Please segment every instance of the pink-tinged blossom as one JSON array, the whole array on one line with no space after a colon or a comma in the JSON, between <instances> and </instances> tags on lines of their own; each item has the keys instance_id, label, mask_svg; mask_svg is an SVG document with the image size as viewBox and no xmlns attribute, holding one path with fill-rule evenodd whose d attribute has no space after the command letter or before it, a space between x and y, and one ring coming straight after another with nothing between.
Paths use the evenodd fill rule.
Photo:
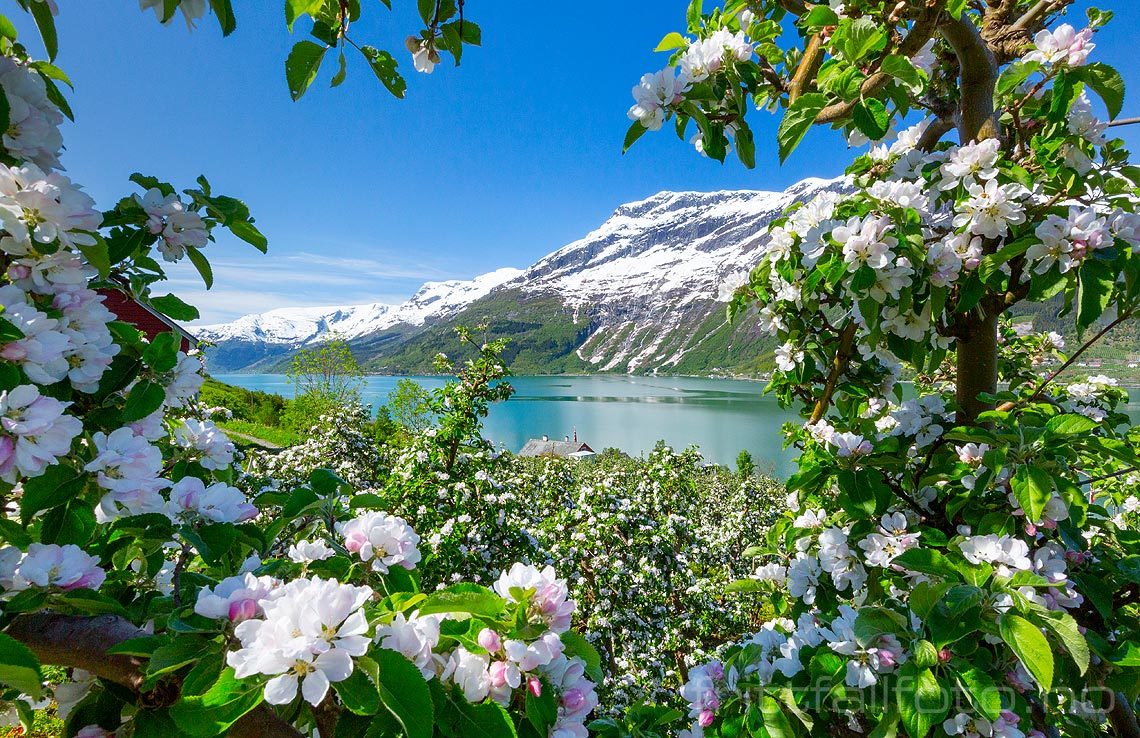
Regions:
<instances>
[{"instance_id":1,"label":"pink-tinged blossom","mask_svg":"<svg viewBox=\"0 0 1140 738\"><path fill-rule=\"evenodd\" d=\"M21 385L9 391L0 392L0 479L12 483L20 476L37 477L60 457L69 453L73 439L82 432L82 421L64 413L69 404L41 394L35 385Z\"/></svg>"},{"instance_id":2,"label":"pink-tinged blossom","mask_svg":"<svg viewBox=\"0 0 1140 738\"><path fill-rule=\"evenodd\" d=\"M452 653L444 667L441 677L443 681L455 684L462 692L469 702L480 702L489 695L491 687L490 672L490 658L485 654L473 654L461 646Z\"/></svg>"},{"instance_id":3,"label":"pink-tinged blossom","mask_svg":"<svg viewBox=\"0 0 1140 738\"><path fill-rule=\"evenodd\" d=\"M375 641L382 647L400 653L415 664L425 679L433 679L439 665L432 650L439 644L441 615L407 616L401 612L397 612L391 623L376 627Z\"/></svg>"},{"instance_id":4,"label":"pink-tinged blossom","mask_svg":"<svg viewBox=\"0 0 1140 738\"><path fill-rule=\"evenodd\" d=\"M668 67L657 72L643 75L639 83L632 91L636 103L628 110L628 117L641 123L646 129L656 131L662 127L669 107L681 101L684 87L672 68Z\"/></svg>"},{"instance_id":5,"label":"pink-tinged blossom","mask_svg":"<svg viewBox=\"0 0 1140 738\"><path fill-rule=\"evenodd\" d=\"M306 564L327 559L335 555L335 551L322 540L309 541L304 539L291 544L286 553L290 560L296 563Z\"/></svg>"},{"instance_id":6,"label":"pink-tinged blossom","mask_svg":"<svg viewBox=\"0 0 1140 738\"><path fill-rule=\"evenodd\" d=\"M1024 207L1021 201L1029 194L1023 186L1016 184L1000 185L997 179L991 179L984 184L974 183L967 185L968 198L959 204L958 211L953 220L953 225L957 228L965 228L971 234L988 238L997 238L1006 236L1009 232L1010 226L1024 223L1026 219Z\"/></svg>"},{"instance_id":7,"label":"pink-tinged blossom","mask_svg":"<svg viewBox=\"0 0 1140 738\"><path fill-rule=\"evenodd\" d=\"M864 265L877 270L885 267L894 260L893 248L898 244L898 239L887 234L893 224L889 218L869 215L863 218L854 217L832 231L832 236L841 246L848 271L855 271Z\"/></svg>"},{"instance_id":8,"label":"pink-tinged blossom","mask_svg":"<svg viewBox=\"0 0 1140 738\"><path fill-rule=\"evenodd\" d=\"M339 525L338 530L343 538L345 547L351 553L355 553L364 562L371 562L372 570L386 575L391 567L396 565L411 571L422 558L418 546L421 538L404 519L378 511L365 513L352 520Z\"/></svg>"},{"instance_id":9,"label":"pink-tinged blossom","mask_svg":"<svg viewBox=\"0 0 1140 738\"><path fill-rule=\"evenodd\" d=\"M74 348L71 340L60 328L59 321L39 310L28 301L29 297L20 287L9 284L0 287L0 307L3 318L14 326L24 335L20 338L0 345L0 359L19 364L32 382L43 385L53 384L62 380L68 375L69 367L67 356Z\"/></svg>"},{"instance_id":10,"label":"pink-tinged blossom","mask_svg":"<svg viewBox=\"0 0 1140 738\"><path fill-rule=\"evenodd\" d=\"M187 418L174 431L174 440L179 446L192 452L203 467L207 469L216 470L228 468L234 461L235 446L220 428L211 421Z\"/></svg>"},{"instance_id":11,"label":"pink-tinged blossom","mask_svg":"<svg viewBox=\"0 0 1140 738\"><path fill-rule=\"evenodd\" d=\"M287 704L295 698L299 690L306 701L313 705L319 704L327 694L331 683L347 679L353 669L352 657L363 656L372 640L365 635L368 625L362 606L374 594L370 588L342 584L333 580L311 579L295 580L275 590L270 597L261 601L263 617L242 621L234 630L242 648L227 654L227 661L239 679L258 674L273 677L265 684L264 697L271 704Z\"/></svg>"},{"instance_id":12,"label":"pink-tinged blossom","mask_svg":"<svg viewBox=\"0 0 1140 738\"><path fill-rule=\"evenodd\" d=\"M60 166L59 155L64 142L58 127L64 122L64 117L55 104L48 98L46 84L40 76L26 65L20 64L8 56L1 56L0 61L0 86L8 102L8 128L3 134L2 144L9 154L16 159L31 161L46 171Z\"/></svg>"},{"instance_id":13,"label":"pink-tinged blossom","mask_svg":"<svg viewBox=\"0 0 1140 738\"><path fill-rule=\"evenodd\" d=\"M32 543L15 569L13 577L13 589L25 589L29 587L54 588L66 591L82 588L97 589L105 581L106 573L99 566L99 560L87 554L73 543L64 545Z\"/></svg>"},{"instance_id":14,"label":"pink-tinged blossom","mask_svg":"<svg viewBox=\"0 0 1140 738\"><path fill-rule=\"evenodd\" d=\"M203 481L195 477L185 477L172 487L170 494L170 515L175 518L182 518L188 515L198 515L213 522L226 523L238 523L251 519L257 515L257 508L250 503L243 492L222 482L218 482L207 487Z\"/></svg>"},{"instance_id":15,"label":"pink-tinged blossom","mask_svg":"<svg viewBox=\"0 0 1140 738\"><path fill-rule=\"evenodd\" d=\"M206 586L200 590L193 610L198 614L208 618L217 619L227 618L232 621L238 622L262 615L261 605L281 583L270 576L255 576L251 572L224 579L212 588Z\"/></svg>"},{"instance_id":16,"label":"pink-tinged blossom","mask_svg":"<svg viewBox=\"0 0 1140 738\"><path fill-rule=\"evenodd\" d=\"M1025 56L1024 60L1028 62L1038 62L1047 66L1057 65L1080 66L1085 64L1096 45L1091 42L1093 31L1089 27L1077 32L1072 25L1066 23L1061 25L1052 31L1045 29L1038 32L1034 38L1034 50Z\"/></svg>"},{"instance_id":17,"label":"pink-tinged blossom","mask_svg":"<svg viewBox=\"0 0 1140 738\"><path fill-rule=\"evenodd\" d=\"M568 599L568 589L565 580L558 579L552 566L547 566L541 570L534 566L515 562L509 571L502 572L493 589L501 596L517 602L523 601L519 596L531 592L530 609L531 613L537 616L554 632L561 633L569 629L576 604L574 600Z\"/></svg>"}]
</instances>

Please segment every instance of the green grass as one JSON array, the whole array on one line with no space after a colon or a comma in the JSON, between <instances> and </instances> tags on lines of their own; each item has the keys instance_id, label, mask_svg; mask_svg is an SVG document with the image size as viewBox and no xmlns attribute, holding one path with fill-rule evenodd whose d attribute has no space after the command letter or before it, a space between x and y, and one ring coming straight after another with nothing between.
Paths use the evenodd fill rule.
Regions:
<instances>
[{"instance_id":1,"label":"green grass","mask_svg":"<svg viewBox=\"0 0 1140 738\"><path fill-rule=\"evenodd\" d=\"M283 428L269 426L254 422L238 419L218 423L221 428L263 440L275 445L284 447L294 445L299 440L293 432Z\"/></svg>"}]
</instances>

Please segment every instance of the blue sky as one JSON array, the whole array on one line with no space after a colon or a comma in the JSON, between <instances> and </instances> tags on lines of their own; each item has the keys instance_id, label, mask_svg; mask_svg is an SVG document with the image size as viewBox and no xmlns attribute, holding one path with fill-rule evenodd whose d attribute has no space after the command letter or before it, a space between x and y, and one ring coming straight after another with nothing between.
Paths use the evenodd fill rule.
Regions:
<instances>
[{"instance_id":1,"label":"blue sky","mask_svg":"<svg viewBox=\"0 0 1140 738\"><path fill-rule=\"evenodd\" d=\"M203 172L218 191L245 199L270 241L269 257L224 234L207 250L218 275L214 290L204 295L187 272L176 273L175 290L200 306L207 323L282 306L401 301L426 280L466 278L504 266L523 267L596 227L620 204L664 190L781 189L803 177L840 174L850 155L834 133L814 131L783 168L775 161L774 119L757 112L758 167L750 172L733 160L723 165L699 157L669 131L646 136L624 157L620 152L632 84L665 61L651 50L665 33L680 29L687 0L632 0L594 5L468 0L468 14L483 27L483 48L467 50L461 68L446 63L429 76L414 73L402 39L420 28L413 2L396 0L392 14L373 1L356 37L394 51L409 82L408 99L396 101L351 54L348 80L338 89L328 89L329 68L300 102L290 101L282 68L293 39L283 27L281 1L238 2L238 30L225 40L210 17L190 34L180 19L164 28L132 0L59 0L60 63L77 86L71 98L79 124L67 128L65 166L104 207L133 189L126 177L137 169L188 187ZM1140 23L1140 11L1132 2L1103 2L1122 16L1097 38L1096 58L1118 65L1132 90L1140 83L1130 46ZM1125 104L1125 115L1140 114L1131 97ZM1135 148L1140 130L1126 135Z\"/></svg>"}]
</instances>

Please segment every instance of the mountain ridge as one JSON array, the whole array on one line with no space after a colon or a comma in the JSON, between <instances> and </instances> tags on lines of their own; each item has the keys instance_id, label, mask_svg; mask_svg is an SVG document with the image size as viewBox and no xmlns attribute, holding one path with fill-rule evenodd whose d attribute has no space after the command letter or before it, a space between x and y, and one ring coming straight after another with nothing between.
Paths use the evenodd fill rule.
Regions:
<instances>
[{"instance_id":1,"label":"mountain ridge","mask_svg":"<svg viewBox=\"0 0 1140 738\"><path fill-rule=\"evenodd\" d=\"M586 235L554 251L523 270L503 268L474 279L425 284L407 303L286 309L240 318L232 323L198 328L200 338L214 344L206 350L212 371L280 371L292 352L337 336L347 339L365 370L392 374L429 371L436 353L455 356L461 349L453 334L455 325L488 325L490 335L512 338L507 358L516 372L548 373L577 372L757 373L772 348L746 321L727 327L718 297L721 285L754 266L766 244L768 224L794 202L844 187L842 179L807 178L780 192L749 190L662 192L617 207L609 218Z\"/></svg>"}]
</instances>

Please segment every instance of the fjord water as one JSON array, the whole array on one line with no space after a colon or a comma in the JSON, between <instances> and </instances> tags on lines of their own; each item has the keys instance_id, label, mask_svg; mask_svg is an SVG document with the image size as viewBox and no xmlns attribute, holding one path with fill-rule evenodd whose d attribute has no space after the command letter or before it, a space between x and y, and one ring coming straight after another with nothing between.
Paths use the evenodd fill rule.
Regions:
<instances>
[{"instance_id":1,"label":"fjord water","mask_svg":"<svg viewBox=\"0 0 1140 738\"><path fill-rule=\"evenodd\" d=\"M597 451L613 446L635 456L649 453L659 439L678 449L696 444L708 461L731 466L743 448L752 453L758 469L784 477L791 473L793 456L782 449L781 425L795 416L780 409L772 397L762 395L763 383L742 380L610 375L590 376L517 376L509 379L517 392L508 402L495 404L485 422L484 436L516 453L529 438L548 436L554 440L575 434ZM222 382L290 397L294 390L283 375L232 374L216 376ZM400 377L366 376L363 400L377 407L384 404ZM442 386L444 377L411 377L427 389Z\"/></svg>"},{"instance_id":2,"label":"fjord water","mask_svg":"<svg viewBox=\"0 0 1140 738\"><path fill-rule=\"evenodd\" d=\"M757 468L785 479L793 470L794 451L783 450L780 429L784 422L796 419L793 413L781 410L773 397L762 395L764 383L743 380L612 375L586 376L520 376L509 379L517 392L509 401L494 405L485 423L484 436L516 453L529 438L549 437L556 440L575 434L597 451L613 446L635 456L648 453L659 439L678 449L696 444L709 462L732 466L741 449L752 453ZM292 397L293 389L283 375L232 374L216 376L221 382ZM371 376L365 378L364 401L376 407L383 405L401 377ZM1140 391L1133 389L1126 412L1140 422ZM446 380L441 377L411 377L427 389L441 386Z\"/></svg>"}]
</instances>

